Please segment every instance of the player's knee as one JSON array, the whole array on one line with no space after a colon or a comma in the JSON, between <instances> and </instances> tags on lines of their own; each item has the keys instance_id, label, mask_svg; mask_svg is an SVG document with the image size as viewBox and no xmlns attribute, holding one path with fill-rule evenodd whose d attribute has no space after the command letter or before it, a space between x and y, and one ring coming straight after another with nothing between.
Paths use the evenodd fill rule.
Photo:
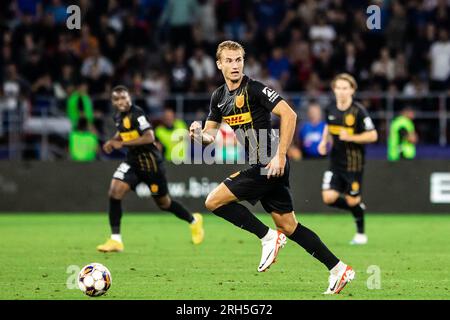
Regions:
<instances>
[{"instance_id":1,"label":"player's knee","mask_svg":"<svg viewBox=\"0 0 450 320\"><path fill-rule=\"evenodd\" d=\"M169 201L163 200L159 200L161 201L156 201L157 206L162 210L168 210L170 207L171 203L170 199Z\"/></svg>"},{"instance_id":2,"label":"player's knee","mask_svg":"<svg viewBox=\"0 0 450 320\"><path fill-rule=\"evenodd\" d=\"M353 207L357 206L361 201L361 197L346 197L346 201L348 205L348 206Z\"/></svg>"},{"instance_id":3,"label":"player's knee","mask_svg":"<svg viewBox=\"0 0 450 320\"><path fill-rule=\"evenodd\" d=\"M298 223L294 221L286 221L282 222L278 222L277 225L277 229L281 232L287 236L288 236L292 235L297 227L297 225Z\"/></svg>"},{"instance_id":4,"label":"player's knee","mask_svg":"<svg viewBox=\"0 0 450 320\"><path fill-rule=\"evenodd\" d=\"M124 196L124 192L118 188L110 188L108 192L109 199L110 198L112 198L118 200L122 200Z\"/></svg>"},{"instance_id":5,"label":"player's knee","mask_svg":"<svg viewBox=\"0 0 450 320\"><path fill-rule=\"evenodd\" d=\"M219 200L216 197L210 196L209 195L205 201L205 206L209 211L213 211L221 206L221 204Z\"/></svg>"},{"instance_id":6,"label":"player's knee","mask_svg":"<svg viewBox=\"0 0 450 320\"><path fill-rule=\"evenodd\" d=\"M337 197L331 194L323 194L322 197L324 204L329 205L331 205L336 202L337 198Z\"/></svg>"}]
</instances>

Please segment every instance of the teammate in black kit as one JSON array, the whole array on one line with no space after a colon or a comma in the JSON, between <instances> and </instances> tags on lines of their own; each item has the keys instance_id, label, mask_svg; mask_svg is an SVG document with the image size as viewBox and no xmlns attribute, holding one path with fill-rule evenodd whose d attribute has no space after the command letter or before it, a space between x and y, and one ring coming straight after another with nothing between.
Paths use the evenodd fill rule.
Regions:
<instances>
[{"instance_id":1,"label":"teammate in black kit","mask_svg":"<svg viewBox=\"0 0 450 320\"><path fill-rule=\"evenodd\" d=\"M216 55L218 67L222 72L226 83L218 88L212 95L209 114L203 130L200 123L194 121L190 128L190 135L194 140L204 144L213 143L220 124L224 121L233 128L239 141L245 144L248 162L251 166L247 169L233 174L227 178L214 190L208 195L205 204L210 211L239 227L256 235L262 241L262 255L258 270L260 272L267 270L277 257L279 249L286 243L286 236L296 242L317 259L327 266L330 271L329 286L326 294L338 293L355 275L354 270L335 257L314 232L297 222L293 209L292 199L289 186L289 164L286 157L287 148L291 143L296 123L296 114L278 93L262 84L243 75L244 59L244 49L240 44L232 41L224 41L218 46ZM244 206L237 202L246 200L253 204L260 201L266 211L271 214L278 230L271 229L265 225ZM279 138L271 133L271 112L281 118L281 130ZM273 151L270 147L270 140L279 141L278 145Z\"/></svg>"},{"instance_id":2,"label":"teammate in black kit","mask_svg":"<svg viewBox=\"0 0 450 320\"><path fill-rule=\"evenodd\" d=\"M137 186L149 188L153 198L160 209L174 213L177 217L190 223L193 244L198 244L203 241L204 235L202 216L198 213L192 214L179 203L173 200L169 196L163 158L161 153L154 144L155 139L151 124L142 109L132 103L128 89L123 86L117 86L112 91L111 102L117 110L114 119L117 130L115 136L104 144L103 148L106 153L110 153L115 149L128 148L126 161L121 163L113 175L109 191L109 220L112 232L111 238L104 244L98 246L97 250L104 252L112 252L123 251L124 247L120 232L120 225L122 214L121 201L130 190L135 190Z\"/></svg>"},{"instance_id":3,"label":"teammate in black kit","mask_svg":"<svg viewBox=\"0 0 450 320\"><path fill-rule=\"evenodd\" d=\"M336 97L336 103L329 106L326 111L326 117L327 125L324 130L321 143L319 145L319 152L324 156L327 152L327 143L330 135L332 139L332 146L330 154L330 168L325 173L323 178L322 195L324 203L331 206L351 211L355 220L357 231L350 244L366 244L368 239L364 229L364 214L365 206L362 202L361 195L362 181L365 158L365 144L372 143L377 140L377 132L371 119L363 106L352 98L357 88L356 80L350 74L338 74L332 82L332 88Z\"/></svg>"}]
</instances>

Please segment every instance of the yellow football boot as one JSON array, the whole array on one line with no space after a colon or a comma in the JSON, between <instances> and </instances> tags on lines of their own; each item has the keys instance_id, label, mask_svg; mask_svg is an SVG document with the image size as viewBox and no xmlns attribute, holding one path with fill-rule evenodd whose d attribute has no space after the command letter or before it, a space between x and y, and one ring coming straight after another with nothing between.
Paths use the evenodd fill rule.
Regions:
<instances>
[{"instance_id":1,"label":"yellow football boot","mask_svg":"<svg viewBox=\"0 0 450 320\"><path fill-rule=\"evenodd\" d=\"M101 252L121 252L124 250L124 246L123 243L120 242L112 239L108 239L104 244L97 246L97 250Z\"/></svg>"},{"instance_id":2,"label":"yellow football boot","mask_svg":"<svg viewBox=\"0 0 450 320\"><path fill-rule=\"evenodd\" d=\"M202 215L198 213L194 213L193 215L195 219L195 222L191 224L190 225L191 232L192 236L192 242L195 244L199 244L203 241L204 237L203 220L203 219Z\"/></svg>"}]
</instances>

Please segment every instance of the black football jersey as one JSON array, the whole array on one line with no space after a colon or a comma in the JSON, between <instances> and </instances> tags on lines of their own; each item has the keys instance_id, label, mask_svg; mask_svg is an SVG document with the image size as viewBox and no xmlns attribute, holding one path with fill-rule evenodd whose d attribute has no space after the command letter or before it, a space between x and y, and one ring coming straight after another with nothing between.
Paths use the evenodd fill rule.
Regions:
<instances>
[{"instance_id":1,"label":"black football jersey","mask_svg":"<svg viewBox=\"0 0 450 320\"><path fill-rule=\"evenodd\" d=\"M361 133L365 131L370 131L375 129L373 122L365 108L360 103L353 101L351 106L347 110L342 111L337 108L336 103L329 105L326 109L326 121L328 126L328 130L333 139L333 145L330 153L331 169L348 172L362 172L365 161L365 148L364 144L359 144L351 142L344 142L339 139L339 134L342 129L346 130L351 135Z\"/></svg>"},{"instance_id":2,"label":"black football jersey","mask_svg":"<svg viewBox=\"0 0 450 320\"><path fill-rule=\"evenodd\" d=\"M210 103L210 110L207 120L220 123L224 121L233 129L239 142L245 146L246 158L250 164L267 164L272 156L272 150L274 146L278 141L278 136L272 131L271 120L271 112L278 102L283 98L274 90L257 81L251 79L244 75L243 79L238 89L230 91L225 83L216 89L212 95Z\"/></svg>"},{"instance_id":3,"label":"black football jersey","mask_svg":"<svg viewBox=\"0 0 450 320\"><path fill-rule=\"evenodd\" d=\"M152 130L152 127L148 118L140 107L132 105L129 111L125 113L117 112L114 116L115 125L123 141L128 141L133 140L141 136L146 130ZM138 166L141 170L148 171L156 170L157 162L161 161L161 154L154 143L150 143L150 144L128 147L127 160L131 165Z\"/></svg>"}]
</instances>

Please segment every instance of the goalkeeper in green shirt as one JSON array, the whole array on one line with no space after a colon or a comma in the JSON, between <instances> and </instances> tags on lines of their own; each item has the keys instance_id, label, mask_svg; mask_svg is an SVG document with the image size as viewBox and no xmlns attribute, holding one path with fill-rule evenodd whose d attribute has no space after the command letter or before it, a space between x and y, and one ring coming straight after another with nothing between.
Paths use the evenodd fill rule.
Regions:
<instances>
[{"instance_id":1,"label":"goalkeeper in green shirt","mask_svg":"<svg viewBox=\"0 0 450 320\"><path fill-rule=\"evenodd\" d=\"M415 112L412 108L407 106L402 110L400 115L393 120L390 126L388 142L388 161L397 161L401 159L414 159L416 155L416 146L418 139L413 120L415 116Z\"/></svg>"}]
</instances>

